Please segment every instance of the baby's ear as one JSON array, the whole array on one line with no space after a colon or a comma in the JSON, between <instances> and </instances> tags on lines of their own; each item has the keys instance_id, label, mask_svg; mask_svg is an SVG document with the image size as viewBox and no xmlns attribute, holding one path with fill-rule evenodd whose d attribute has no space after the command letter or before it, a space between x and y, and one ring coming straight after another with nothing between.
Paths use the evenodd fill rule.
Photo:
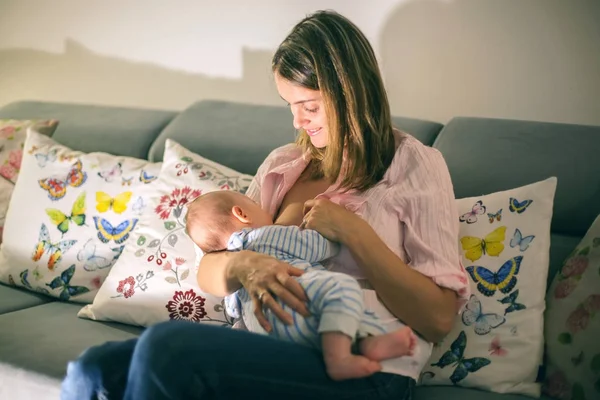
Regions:
<instances>
[{"instance_id":1,"label":"baby's ear","mask_svg":"<svg viewBox=\"0 0 600 400\"><path fill-rule=\"evenodd\" d=\"M236 205L232 207L232 213L234 217L238 219L241 223L247 224L251 223L251 221L249 215L244 211L242 207Z\"/></svg>"}]
</instances>

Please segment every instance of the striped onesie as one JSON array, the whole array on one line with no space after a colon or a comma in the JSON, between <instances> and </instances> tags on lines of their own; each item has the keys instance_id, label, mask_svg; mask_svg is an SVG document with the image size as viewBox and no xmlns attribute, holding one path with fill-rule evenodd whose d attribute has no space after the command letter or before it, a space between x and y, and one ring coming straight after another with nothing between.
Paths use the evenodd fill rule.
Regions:
<instances>
[{"instance_id":1,"label":"striped onesie","mask_svg":"<svg viewBox=\"0 0 600 400\"><path fill-rule=\"evenodd\" d=\"M265 310L265 315L272 327L271 336L321 349L320 333L334 331L343 333L354 339L371 335L378 335L387 333L373 312L365 309L362 291L356 279L346 274L328 271L319 262L335 255L339 249L338 245L326 239L316 231L308 229L301 230L296 226L271 225L255 229L248 228L233 234L228 241L228 251L250 250L272 256L306 272L296 279L304 289L309 300L307 305L311 315L306 318L278 300L284 310L292 315L294 323L286 326L269 310ZM225 298L226 311L234 318L242 318L248 330L259 333L266 333L259 324L254 314L252 300L243 287Z\"/></svg>"}]
</instances>

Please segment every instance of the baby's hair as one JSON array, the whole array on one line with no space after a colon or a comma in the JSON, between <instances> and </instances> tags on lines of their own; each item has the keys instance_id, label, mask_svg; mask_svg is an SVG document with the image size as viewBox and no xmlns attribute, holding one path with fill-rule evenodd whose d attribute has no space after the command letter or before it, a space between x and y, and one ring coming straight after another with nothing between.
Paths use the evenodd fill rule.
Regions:
<instances>
[{"instance_id":1,"label":"baby's hair","mask_svg":"<svg viewBox=\"0 0 600 400\"><path fill-rule=\"evenodd\" d=\"M186 231L190 237L200 248L205 253L217 252L225 250L227 245L226 241L230 234L235 230L234 217L232 214L232 209L236 204L236 200L234 195L227 191L221 191L217 192L211 192L200 196L193 201L188 206L188 211L186 215ZM197 234L200 230L204 233L201 235ZM203 225L203 230L198 226Z\"/></svg>"}]
</instances>

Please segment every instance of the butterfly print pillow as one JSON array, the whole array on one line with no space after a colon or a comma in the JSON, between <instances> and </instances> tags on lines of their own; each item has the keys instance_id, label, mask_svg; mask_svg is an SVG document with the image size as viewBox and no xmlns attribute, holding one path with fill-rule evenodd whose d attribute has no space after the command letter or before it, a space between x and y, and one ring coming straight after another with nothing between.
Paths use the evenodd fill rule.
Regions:
<instances>
[{"instance_id":1,"label":"butterfly print pillow","mask_svg":"<svg viewBox=\"0 0 600 400\"><path fill-rule=\"evenodd\" d=\"M25 142L19 180L14 188L4 230L4 242L0 251L0 281L67 301L90 303L113 265L117 261L136 226L153 190L154 178L160 172L160 164L127 157L118 157L104 153L84 153L72 150L43 135L30 131Z\"/></svg>"},{"instance_id":2,"label":"butterfly print pillow","mask_svg":"<svg viewBox=\"0 0 600 400\"><path fill-rule=\"evenodd\" d=\"M462 256L461 261L467 271L472 295L456 318L452 332L441 342L435 344L429 361L421 376L420 385L452 385L476 388L501 393L513 393L538 397L542 386L535 380L542 361L544 338L542 333L545 289L549 265L550 227L554 197L557 181L555 177L542 181L510 190L477 197L458 199L459 248Z\"/></svg>"}]
</instances>

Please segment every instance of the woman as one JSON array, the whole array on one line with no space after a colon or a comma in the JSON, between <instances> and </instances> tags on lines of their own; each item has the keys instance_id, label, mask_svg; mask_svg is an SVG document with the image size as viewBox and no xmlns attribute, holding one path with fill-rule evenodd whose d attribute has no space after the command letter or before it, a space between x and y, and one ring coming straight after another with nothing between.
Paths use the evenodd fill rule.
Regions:
<instances>
[{"instance_id":1,"label":"woman","mask_svg":"<svg viewBox=\"0 0 600 400\"><path fill-rule=\"evenodd\" d=\"M333 12L317 12L298 23L273 56L273 74L280 95L291 107L294 127L300 131L297 143L275 149L260 167L247 194L273 215L278 224L304 226L342 244L342 251L328 266L333 270L349 273L361 281L367 306L374 310L391 331L406 324L420 335L415 355L382 362L383 370L366 378L338 381L328 378L321 355L309 348L245 331L184 322L167 322L147 329L139 339L93 347L70 365L63 387L63 399L107 398L144 399L234 399L238 398L335 399L410 399L414 385L431 352L432 343L441 339L450 331L455 316L468 296L468 282L458 257L458 223L451 182L445 162L439 152L392 128L389 106L374 53L366 38L353 23ZM293 278L302 272L269 256L251 252L207 254L200 262L197 282L204 291L221 297L244 286L255 301L257 317L264 329L270 329L263 312L268 308L288 324L291 318L273 301L276 296L301 313L307 313L304 292Z\"/></svg>"}]
</instances>

